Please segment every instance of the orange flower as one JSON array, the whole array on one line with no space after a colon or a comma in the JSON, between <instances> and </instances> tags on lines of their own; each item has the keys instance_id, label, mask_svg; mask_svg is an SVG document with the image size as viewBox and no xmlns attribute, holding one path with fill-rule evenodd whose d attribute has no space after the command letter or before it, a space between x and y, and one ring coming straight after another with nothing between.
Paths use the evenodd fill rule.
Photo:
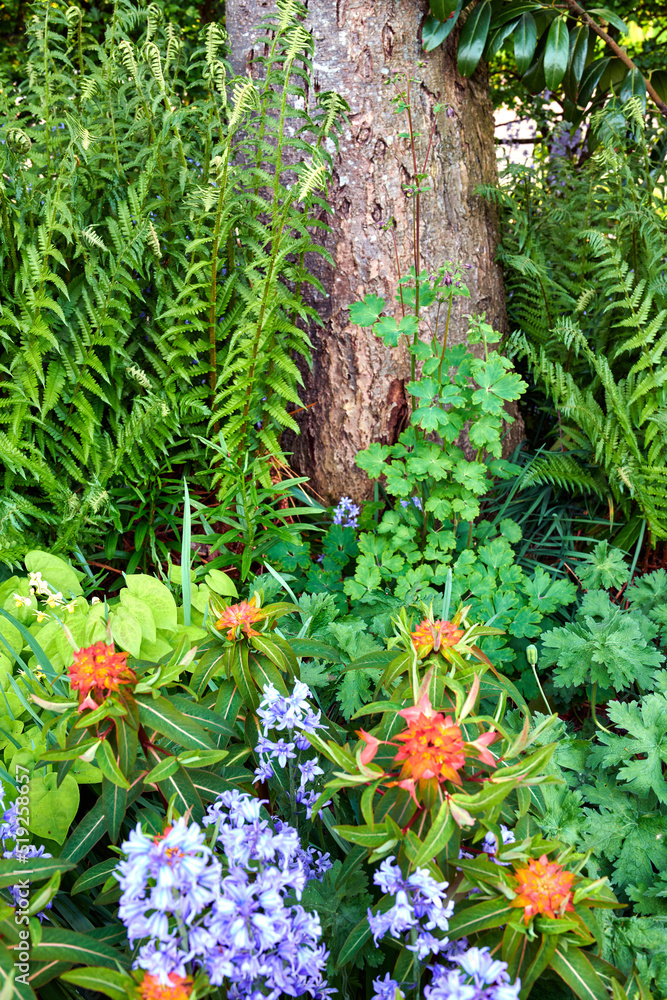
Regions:
<instances>
[{"instance_id":1,"label":"orange flower","mask_svg":"<svg viewBox=\"0 0 667 1000\"><path fill-rule=\"evenodd\" d=\"M404 781L436 778L439 782L450 781L461 784L458 772L465 764L463 736L460 727L456 725L451 717L433 711L428 695L423 695L417 705L398 713L409 722L408 728L395 737L404 744L395 757L396 762L403 762L400 777Z\"/></svg>"},{"instance_id":2,"label":"orange flower","mask_svg":"<svg viewBox=\"0 0 667 1000\"><path fill-rule=\"evenodd\" d=\"M138 987L137 996L142 1000L188 1000L192 992L193 982L190 977L182 977L173 972L168 975L169 984L162 985L158 977L145 973L143 981Z\"/></svg>"},{"instance_id":3,"label":"orange flower","mask_svg":"<svg viewBox=\"0 0 667 1000\"><path fill-rule=\"evenodd\" d=\"M101 641L91 646L74 652L74 662L69 669L69 676L72 689L78 690L80 699L79 712L86 708L97 708L100 702L104 701L108 694L119 690L120 685L136 682L136 675L127 665L127 652L115 652L113 644L107 645Z\"/></svg>"},{"instance_id":4,"label":"orange flower","mask_svg":"<svg viewBox=\"0 0 667 1000\"><path fill-rule=\"evenodd\" d=\"M434 622L424 619L412 633L412 643L422 657L434 650L437 652L441 647L448 647L456 645L465 634L464 630L456 627L449 621L438 620Z\"/></svg>"},{"instance_id":5,"label":"orange flower","mask_svg":"<svg viewBox=\"0 0 667 1000\"><path fill-rule=\"evenodd\" d=\"M527 925L531 918L539 913L555 918L562 915L567 911L574 911L571 888L575 877L573 873L564 870L562 866L554 862L549 862L546 855L542 855L539 860L531 859L526 867L516 869L513 878L517 895L511 902L511 906L524 908L524 920Z\"/></svg>"},{"instance_id":6,"label":"orange flower","mask_svg":"<svg viewBox=\"0 0 667 1000\"><path fill-rule=\"evenodd\" d=\"M266 617L266 613L255 606L253 601L248 602L243 601L238 604L226 607L215 625L216 629L222 631L228 628L227 639L233 641L238 638L238 629L244 632L247 637L261 634L252 628L252 623L262 620Z\"/></svg>"},{"instance_id":7,"label":"orange flower","mask_svg":"<svg viewBox=\"0 0 667 1000\"><path fill-rule=\"evenodd\" d=\"M373 760L382 741L373 736L361 728L357 733L361 740L366 743L366 748L360 753L360 760L362 764L367 765Z\"/></svg>"}]
</instances>

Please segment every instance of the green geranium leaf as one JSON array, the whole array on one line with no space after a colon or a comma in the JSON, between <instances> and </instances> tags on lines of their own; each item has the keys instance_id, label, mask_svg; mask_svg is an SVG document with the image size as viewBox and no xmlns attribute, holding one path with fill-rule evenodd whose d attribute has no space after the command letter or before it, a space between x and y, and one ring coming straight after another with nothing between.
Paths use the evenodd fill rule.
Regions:
<instances>
[{"instance_id":1,"label":"green geranium leaf","mask_svg":"<svg viewBox=\"0 0 667 1000\"><path fill-rule=\"evenodd\" d=\"M363 301L352 303L350 307L350 319L352 323L364 327L371 326L379 319L385 304L384 299L372 294L365 296Z\"/></svg>"},{"instance_id":2,"label":"green geranium leaf","mask_svg":"<svg viewBox=\"0 0 667 1000\"><path fill-rule=\"evenodd\" d=\"M392 317L383 317L373 326L373 331L388 347L397 347L401 336L396 319Z\"/></svg>"},{"instance_id":3,"label":"green geranium leaf","mask_svg":"<svg viewBox=\"0 0 667 1000\"><path fill-rule=\"evenodd\" d=\"M533 578L525 581L523 588L530 598L532 606L543 615L551 614L557 607L568 605L575 600L577 592L576 586L568 580L562 579L555 579L541 567L535 570Z\"/></svg>"},{"instance_id":4,"label":"green geranium leaf","mask_svg":"<svg viewBox=\"0 0 667 1000\"><path fill-rule=\"evenodd\" d=\"M588 589L601 588L620 588L630 578L630 570L625 560L625 554L622 550L610 545L606 540L596 544L592 552L582 556L581 561L577 568L577 573L584 587Z\"/></svg>"},{"instance_id":5,"label":"green geranium leaf","mask_svg":"<svg viewBox=\"0 0 667 1000\"><path fill-rule=\"evenodd\" d=\"M652 685L654 671L663 663L664 657L644 635L636 612L625 612L611 603L604 591L589 591L584 598L574 623L547 632L542 636L543 650L542 661L544 665L556 665L553 677L556 686L578 686L588 683L598 683L605 688L613 687L617 691L625 690L636 683L646 689Z\"/></svg>"},{"instance_id":6,"label":"green geranium leaf","mask_svg":"<svg viewBox=\"0 0 667 1000\"><path fill-rule=\"evenodd\" d=\"M667 783L663 775L663 768L667 761L667 697L661 693L645 696L641 702L628 703L612 702L607 705L607 714L617 727L626 731L627 735L620 736L602 731L597 734L598 741L606 746L594 748L588 762L591 767L618 767L618 778L632 791L642 797L653 791L660 802L667 803Z\"/></svg>"},{"instance_id":7,"label":"green geranium leaf","mask_svg":"<svg viewBox=\"0 0 667 1000\"><path fill-rule=\"evenodd\" d=\"M377 478L386 473L386 464L390 454L390 447L375 442L366 449L358 453L356 457L356 464L367 472L370 479Z\"/></svg>"},{"instance_id":8,"label":"green geranium leaf","mask_svg":"<svg viewBox=\"0 0 667 1000\"><path fill-rule=\"evenodd\" d=\"M490 357L488 361L476 360L473 364L473 375L480 388L473 393L473 402L479 405L487 412L499 416L503 414L503 402L517 400L528 386L517 373L506 371L505 365L498 355Z\"/></svg>"}]
</instances>

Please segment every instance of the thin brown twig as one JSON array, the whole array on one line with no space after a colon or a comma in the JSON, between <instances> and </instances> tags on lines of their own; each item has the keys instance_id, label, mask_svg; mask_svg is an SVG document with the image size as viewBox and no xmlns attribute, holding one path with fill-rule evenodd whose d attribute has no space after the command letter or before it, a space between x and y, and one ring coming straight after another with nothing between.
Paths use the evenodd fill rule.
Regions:
<instances>
[{"instance_id":1,"label":"thin brown twig","mask_svg":"<svg viewBox=\"0 0 667 1000\"><path fill-rule=\"evenodd\" d=\"M91 566L95 566L101 568L103 568L109 571L122 575L123 571L115 568L111 566L100 562L88 560L88 564Z\"/></svg>"}]
</instances>

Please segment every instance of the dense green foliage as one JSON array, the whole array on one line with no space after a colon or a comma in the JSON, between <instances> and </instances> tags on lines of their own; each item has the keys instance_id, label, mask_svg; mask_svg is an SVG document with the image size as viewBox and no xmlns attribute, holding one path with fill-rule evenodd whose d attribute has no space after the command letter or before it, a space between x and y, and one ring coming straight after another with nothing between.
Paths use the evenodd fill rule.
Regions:
<instances>
[{"instance_id":1,"label":"dense green foliage","mask_svg":"<svg viewBox=\"0 0 667 1000\"><path fill-rule=\"evenodd\" d=\"M414 255L393 304L372 295L350 305L350 318L411 358L408 425L392 443L373 443L356 458L374 484L374 500L324 508L286 468L280 437L299 405L300 363L310 356L306 325L317 318L301 297L328 208L323 199L345 101L312 86L314 52L304 5L281 0L260 27L253 76L231 78L223 30L211 5L93 3L87 13L41 0L31 7L26 44L7 48L0 192L0 562L0 843L0 1000L192 1000L246 996L328 996L303 984L320 969L341 1000L476 1000L483 995L462 963L492 948L494 973L483 1000L664 1000L667 996L667 573L656 562L655 541L667 539L665 361L667 315L664 135L644 120L644 80L637 72L625 78L571 11L542 4L432 1L422 38L428 49L442 42L465 9L458 68L468 76L484 55L501 64L509 47L528 89L563 87L569 125L584 124L586 147L562 134L529 168L511 168L491 196L500 206L511 335L505 340L480 316L469 316L467 344L449 345L453 298L468 296L464 269L451 263L431 276L420 250L420 208L429 190L428 158L417 167L421 137L406 114L415 173L405 183L413 207ZM530 447L502 454L508 402L525 408ZM397 77L396 112L410 112L416 80ZM185 885L204 857L217 866L211 902L203 877ZM632 52L656 86L662 77L649 48ZM305 959L289 951L300 920L312 939ZM616 33L628 9L590 10ZM267 956L289 956L273 984ZM263 878L265 895L260 916L250 898Z\"/></svg>"},{"instance_id":2,"label":"dense green foliage","mask_svg":"<svg viewBox=\"0 0 667 1000\"><path fill-rule=\"evenodd\" d=\"M612 91L623 100L636 95L645 106L647 95L664 114L667 97L667 71L659 55L660 40L665 31L665 10L661 5L649 2L641 4L610 3L604 8L569 0L558 7L540 0L513 0L498 5L486 0L465 3L461 0L430 0L431 15L426 21L423 31L423 44L427 52L446 42L461 15L466 16L457 43L457 68L463 76L471 76L482 59L496 61L496 72L502 73L505 89L513 77L533 96L546 91L563 95L565 118L571 123L580 124L594 106L605 100ZM627 22L631 18L640 25L639 42L632 40ZM625 50L628 41L634 63ZM520 90L512 86L513 96L518 98ZM507 92L502 98L502 103L509 103Z\"/></svg>"},{"instance_id":3,"label":"dense green foliage","mask_svg":"<svg viewBox=\"0 0 667 1000\"><path fill-rule=\"evenodd\" d=\"M661 161L653 160L637 104L630 103L620 109L612 107L594 118L600 146L580 168L569 155L550 157L530 168L511 168L498 196L505 222L501 256L506 268L510 320L515 330L510 343L514 354L526 359L533 376L558 413L557 444L533 465L533 477L603 497L610 493L628 517L638 509L654 538L666 538L665 493L667 470L664 391L667 302L664 262L667 251L667 223L662 208L665 188Z\"/></svg>"},{"instance_id":4,"label":"dense green foliage","mask_svg":"<svg viewBox=\"0 0 667 1000\"><path fill-rule=\"evenodd\" d=\"M3 558L11 562L25 551L25 533L56 524L61 548L82 540L82 526L96 521L108 505L108 489L127 480L143 484L163 468L166 450L172 466L209 467L215 457L207 442L221 433L232 454L280 453L278 434L295 423L286 411L298 404L299 373L293 355L308 355L309 341L297 322L311 315L298 292L310 278L303 256L318 249L313 240L323 205L317 194L325 184L330 157L325 140L333 138L343 102L334 94L319 93L310 107L304 101L313 41L294 18L297 6L289 0L263 29L271 34L259 79L230 81L224 59L224 35L217 23L206 26L190 59L184 61L179 28L161 20L159 8L117 5L102 47L89 35L78 7L62 11L45 2L30 25L29 54L19 92L5 91L1 207L3 233L0 278L3 386L0 449L5 478L0 496Z\"/></svg>"}]
</instances>

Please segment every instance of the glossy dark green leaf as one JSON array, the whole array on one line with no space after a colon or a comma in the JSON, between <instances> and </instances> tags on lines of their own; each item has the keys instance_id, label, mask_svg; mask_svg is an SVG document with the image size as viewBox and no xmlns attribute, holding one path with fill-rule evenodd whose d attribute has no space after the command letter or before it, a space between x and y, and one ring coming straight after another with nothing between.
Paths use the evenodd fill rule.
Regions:
<instances>
[{"instance_id":1,"label":"glossy dark green leaf","mask_svg":"<svg viewBox=\"0 0 667 1000\"><path fill-rule=\"evenodd\" d=\"M194 702L183 696L175 695L170 695L170 701L185 717L194 720L206 730L231 738L235 733L234 725L220 714Z\"/></svg>"},{"instance_id":2,"label":"glossy dark green leaf","mask_svg":"<svg viewBox=\"0 0 667 1000\"><path fill-rule=\"evenodd\" d=\"M442 22L446 21L456 9L457 5L457 0L430 0L430 6L431 14L437 19Z\"/></svg>"},{"instance_id":3,"label":"glossy dark green leaf","mask_svg":"<svg viewBox=\"0 0 667 1000\"><path fill-rule=\"evenodd\" d=\"M392 976L398 982L407 982L414 981L420 969L416 955L405 946L400 951L395 963Z\"/></svg>"},{"instance_id":4,"label":"glossy dark green leaf","mask_svg":"<svg viewBox=\"0 0 667 1000\"><path fill-rule=\"evenodd\" d=\"M528 994L533 984L542 974L549 965L558 945L558 938L555 936L543 936L539 949L527 969L522 968L521 973L521 978L522 986Z\"/></svg>"},{"instance_id":5,"label":"glossy dark green leaf","mask_svg":"<svg viewBox=\"0 0 667 1000\"><path fill-rule=\"evenodd\" d=\"M248 645L244 642L238 642L233 652L231 662L231 668L232 674L242 698L248 708L255 710L259 704L259 694L249 666L248 657Z\"/></svg>"},{"instance_id":6,"label":"glossy dark green leaf","mask_svg":"<svg viewBox=\"0 0 667 1000\"><path fill-rule=\"evenodd\" d=\"M491 0L483 0L483 2L473 7L463 27L459 41L457 63L458 69L462 76L467 77L471 76L480 61L486 44L491 18Z\"/></svg>"},{"instance_id":7,"label":"glossy dark green leaf","mask_svg":"<svg viewBox=\"0 0 667 1000\"><path fill-rule=\"evenodd\" d=\"M608 67L610 62L610 57L606 57L591 62L585 69L583 73L578 92L577 103L579 107L585 107L590 101L597 86L603 74Z\"/></svg>"},{"instance_id":8,"label":"glossy dark green leaf","mask_svg":"<svg viewBox=\"0 0 667 1000\"><path fill-rule=\"evenodd\" d=\"M85 738L89 736L85 731L81 731L84 738L78 746L66 748L58 747L42 753L40 758L42 761L53 762L58 761L62 762L75 760L97 743L100 741L96 738Z\"/></svg>"},{"instance_id":9,"label":"glossy dark green leaf","mask_svg":"<svg viewBox=\"0 0 667 1000\"><path fill-rule=\"evenodd\" d=\"M102 784L102 797L107 825L107 829L111 843L117 842L123 820L125 816L127 805L127 790L103 777Z\"/></svg>"},{"instance_id":10,"label":"glossy dark green leaf","mask_svg":"<svg viewBox=\"0 0 667 1000\"><path fill-rule=\"evenodd\" d=\"M440 45L448 38L456 24L463 4L463 0L459 0L455 8L454 14L447 20L443 22L432 16L427 17L422 28L422 45L425 51L432 51Z\"/></svg>"},{"instance_id":11,"label":"glossy dark green leaf","mask_svg":"<svg viewBox=\"0 0 667 1000\"><path fill-rule=\"evenodd\" d=\"M86 856L107 831L107 823L101 796L92 808L83 818L67 840L61 852L60 859L77 862ZM141 781L134 783L129 791L127 803L128 807L138 798L144 788Z\"/></svg>"},{"instance_id":12,"label":"glossy dark green leaf","mask_svg":"<svg viewBox=\"0 0 667 1000\"><path fill-rule=\"evenodd\" d=\"M90 991L94 993L100 993L112 1000L124 1000L136 990L136 983L130 976L102 967L89 967L76 969L65 973L60 977L63 981Z\"/></svg>"},{"instance_id":13,"label":"glossy dark green leaf","mask_svg":"<svg viewBox=\"0 0 667 1000\"><path fill-rule=\"evenodd\" d=\"M501 49L509 36L513 34L519 24L518 20L507 22L507 23L494 29L494 27L491 28L486 48L484 54L484 59L489 60L493 59Z\"/></svg>"},{"instance_id":14,"label":"glossy dark green leaf","mask_svg":"<svg viewBox=\"0 0 667 1000\"><path fill-rule=\"evenodd\" d=\"M451 816L448 803L446 800L441 806L424 841L419 848L418 852L412 863L416 867L426 864L435 858L446 847L449 840L454 832L455 824Z\"/></svg>"},{"instance_id":15,"label":"glossy dark green leaf","mask_svg":"<svg viewBox=\"0 0 667 1000\"><path fill-rule=\"evenodd\" d=\"M208 688L209 682L226 669L227 655L230 650L226 647L217 646L213 649L207 650L200 658L192 675L191 686L199 698L204 696Z\"/></svg>"},{"instance_id":16,"label":"glossy dark green leaf","mask_svg":"<svg viewBox=\"0 0 667 1000\"><path fill-rule=\"evenodd\" d=\"M565 982L580 1000L609 1000L609 994L603 982L586 956L576 947L566 947L559 945L551 959L550 966Z\"/></svg>"},{"instance_id":17,"label":"glossy dark green leaf","mask_svg":"<svg viewBox=\"0 0 667 1000\"><path fill-rule=\"evenodd\" d=\"M248 667L257 687L262 691L268 684L272 684L281 694L287 694L287 690L282 676L280 672L272 662L266 656L258 655L254 650L250 649L248 656Z\"/></svg>"},{"instance_id":18,"label":"glossy dark green leaf","mask_svg":"<svg viewBox=\"0 0 667 1000\"><path fill-rule=\"evenodd\" d=\"M198 794L203 802L214 801L221 793L238 787L240 783L252 784L253 774L245 769L234 769L230 775L220 775L211 771L200 769L193 769L189 771L189 775Z\"/></svg>"},{"instance_id":19,"label":"glossy dark green leaf","mask_svg":"<svg viewBox=\"0 0 667 1000\"><path fill-rule=\"evenodd\" d=\"M549 29L544 57L544 71L546 87L550 90L555 91L562 81L568 66L569 50L569 36L566 17L560 16L553 21Z\"/></svg>"},{"instance_id":20,"label":"glossy dark green leaf","mask_svg":"<svg viewBox=\"0 0 667 1000\"><path fill-rule=\"evenodd\" d=\"M583 26L578 26L571 31L570 38L570 64L568 69L568 73L574 83L578 86L582 78L585 67L588 54L589 42L589 31L587 27Z\"/></svg>"},{"instance_id":21,"label":"glossy dark green leaf","mask_svg":"<svg viewBox=\"0 0 667 1000\"><path fill-rule=\"evenodd\" d=\"M250 643L252 647L249 654L251 659L256 655L255 651L257 651L270 661L274 668L275 684L282 693L287 694L287 689L280 673L287 670L287 662L283 650L273 641L262 636L251 637Z\"/></svg>"},{"instance_id":22,"label":"glossy dark green leaf","mask_svg":"<svg viewBox=\"0 0 667 1000\"><path fill-rule=\"evenodd\" d=\"M537 43L537 31L535 19L530 12L526 12L522 16L514 32L514 54L518 72L522 75L528 70L534 55Z\"/></svg>"},{"instance_id":23,"label":"glossy dark green leaf","mask_svg":"<svg viewBox=\"0 0 667 1000\"><path fill-rule=\"evenodd\" d=\"M200 822L204 813L203 804L190 776L184 768L179 767L172 775L168 773L166 777L158 782L158 787L168 802L175 796L176 808L180 814L184 814L191 808L194 822ZM147 762L153 767L160 763L163 758L153 749L149 748L147 752Z\"/></svg>"},{"instance_id":24,"label":"glossy dark green leaf","mask_svg":"<svg viewBox=\"0 0 667 1000\"><path fill-rule=\"evenodd\" d=\"M125 789L129 789L129 782L123 773L120 768L113 749L109 740L104 739L98 747L96 754L96 762L102 772L102 775L109 781Z\"/></svg>"},{"instance_id":25,"label":"glossy dark green leaf","mask_svg":"<svg viewBox=\"0 0 667 1000\"><path fill-rule=\"evenodd\" d=\"M135 766L138 749L138 734L137 729L130 725L125 718L115 719L116 735L116 739L119 765L123 774L129 776L132 772Z\"/></svg>"},{"instance_id":26,"label":"glossy dark green leaf","mask_svg":"<svg viewBox=\"0 0 667 1000\"><path fill-rule=\"evenodd\" d=\"M336 833L345 840L370 848L376 848L382 846L392 835L386 824L377 824L373 827L354 825L338 825L333 828Z\"/></svg>"},{"instance_id":27,"label":"glossy dark green leaf","mask_svg":"<svg viewBox=\"0 0 667 1000\"><path fill-rule=\"evenodd\" d=\"M214 745L206 733L192 718L188 718L171 704L166 698L162 697L155 699L149 696L138 696L137 701L141 722L147 730L155 730L186 749L192 748L215 749Z\"/></svg>"},{"instance_id":28,"label":"glossy dark green leaf","mask_svg":"<svg viewBox=\"0 0 667 1000\"><path fill-rule=\"evenodd\" d=\"M322 641L308 638L294 638L290 640L293 649L297 656L302 658L309 657L320 659L331 662L342 662L340 653L332 646Z\"/></svg>"},{"instance_id":29,"label":"glossy dark green leaf","mask_svg":"<svg viewBox=\"0 0 667 1000\"><path fill-rule=\"evenodd\" d=\"M380 669L385 668L396 660L396 653L392 650L379 650L365 654L346 665L342 672L346 672L358 670Z\"/></svg>"},{"instance_id":30,"label":"glossy dark green leaf","mask_svg":"<svg viewBox=\"0 0 667 1000\"><path fill-rule=\"evenodd\" d=\"M504 2L500 10L494 12L493 23L496 26L504 24L508 21L516 19L526 13L542 11L543 7L541 3L530 0L512 0L512 2Z\"/></svg>"},{"instance_id":31,"label":"glossy dark green leaf","mask_svg":"<svg viewBox=\"0 0 667 1000\"><path fill-rule=\"evenodd\" d=\"M243 701L237 686L234 681L223 681L220 686L217 693L215 703L215 712L225 721L229 723L235 723L243 706Z\"/></svg>"},{"instance_id":32,"label":"glossy dark green leaf","mask_svg":"<svg viewBox=\"0 0 667 1000\"><path fill-rule=\"evenodd\" d=\"M116 868L118 863L118 858L113 858L95 865L78 878L72 887L70 891L72 895L83 892L88 892L93 888L104 883Z\"/></svg>"},{"instance_id":33,"label":"glossy dark green leaf","mask_svg":"<svg viewBox=\"0 0 667 1000\"><path fill-rule=\"evenodd\" d=\"M589 8L588 12L590 16L597 20L604 20L622 32L622 34L628 34L628 28L625 22L613 11L605 7L599 8Z\"/></svg>"},{"instance_id":34,"label":"glossy dark green leaf","mask_svg":"<svg viewBox=\"0 0 667 1000\"><path fill-rule=\"evenodd\" d=\"M32 858L23 863L15 859L6 859L0 860L0 889L16 884L20 879L28 879L35 882L50 878L55 874L67 871L76 866L70 859L56 858L41 858Z\"/></svg>"},{"instance_id":35,"label":"glossy dark green leaf","mask_svg":"<svg viewBox=\"0 0 667 1000\"><path fill-rule=\"evenodd\" d=\"M70 929L43 927L41 943L32 946L31 957L32 961L63 961L72 964L83 964L89 966L101 966L112 969L117 969L119 965L129 967L129 958L120 951L85 934L75 932Z\"/></svg>"},{"instance_id":36,"label":"glossy dark green leaf","mask_svg":"<svg viewBox=\"0 0 667 1000\"><path fill-rule=\"evenodd\" d=\"M60 979L65 972L70 968L70 964L66 962L31 962L30 981L31 985L36 991L54 979Z\"/></svg>"},{"instance_id":37,"label":"glossy dark green leaf","mask_svg":"<svg viewBox=\"0 0 667 1000\"><path fill-rule=\"evenodd\" d=\"M650 82L653 87L660 98L665 103L667 103L667 70L657 70L652 73L650 77Z\"/></svg>"},{"instance_id":38,"label":"glossy dark green leaf","mask_svg":"<svg viewBox=\"0 0 667 1000\"><path fill-rule=\"evenodd\" d=\"M506 899L493 899L482 903L466 906L462 904L456 911L449 923L448 937L454 940L482 930L496 927L506 923L514 912Z\"/></svg>"},{"instance_id":39,"label":"glossy dark green leaf","mask_svg":"<svg viewBox=\"0 0 667 1000\"><path fill-rule=\"evenodd\" d=\"M66 739L65 745L68 750L87 743L89 739L89 734L87 730L83 729L78 730L71 729ZM71 759L59 762L57 766L57 787L60 787L64 779L69 772L73 765L74 761Z\"/></svg>"},{"instance_id":40,"label":"glossy dark green leaf","mask_svg":"<svg viewBox=\"0 0 667 1000\"><path fill-rule=\"evenodd\" d=\"M623 82L620 89L619 96L622 102L626 102L633 97L638 97L642 104L644 111L646 107L646 84L643 76L638 69L634 69L628 73Z\"/></svg>"},{"instance_id":41,"label":"glossy dark green leaf","mask_svg":"<svg viewBox=\"0 0 667 1000\"><path fill-rule=\"evenodd\" d=\"M162 759L146 774L144 781L147 785L154 784L158 784L175 774L179 768L180 764L177 757L170 756Z\"/></svg>"},{"instance_id":42,"label":"glossy dark green leaf","mask_svg":"<svg viewBox=\"0 0 667 1000\"><path fill-rule=\"evenodd\" d=\"M538 40L538 42L532 62L522 79L523 84L530 93L534 94L542 92L545 88L544 63L544 53L546 48L547 36L546 30Z\"/></svg>"}]
</instances>

